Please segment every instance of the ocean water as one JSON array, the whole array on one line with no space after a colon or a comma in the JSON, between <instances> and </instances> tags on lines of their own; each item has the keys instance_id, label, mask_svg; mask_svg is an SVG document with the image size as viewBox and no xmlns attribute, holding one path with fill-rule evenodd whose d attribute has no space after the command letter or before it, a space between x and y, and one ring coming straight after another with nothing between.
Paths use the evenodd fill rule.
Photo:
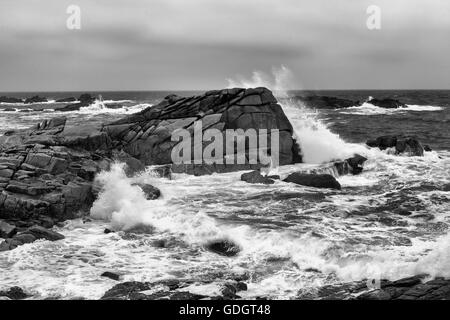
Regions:
<instances>
[{"instance_id":1,"label":"ocean water","mask_svg":"<svg viewBox=\"0 0 450 320\"><path fill-rule=\"evenodd\" d=\"M97 177L102 191L89 213L93 221L73 220L56 229L67 237L58 242L38 241L0 254L0 289L17 285L34 294L34 298L98 298L117 282L100 276L105 270L121 273L124 281L154 281L173 278L190 281L190 286L182 289L197 293L216 295L221 284L230 277L246 275L249 290L241 294L245 298L267 297L274 299L290 299L323 285L369 278L395 279L420 273L450 277L450 192L442 190L450 181L450 91L291 91L279 101L293 125L307 163L277 168L272 172L285 176L294 170L313 170L332 160L345 158L357 152L368 157L362 175L336 177L343 187L341 191L303 187L278 181L273 185L253 185L240 181L241 172L198 177L178 174L171 180L156 177L151 169L133 178L126 178L120 163ZM79 111L64 113L69 119L68 124L111 121L140 110L155 103L171 92L91 92L103 95L103 100ZM310 93L366 101L370 96L395 98L408 104L408 108L392 110L382 109L366 103L361 106L335 110L310 110L291 97ZM62 114L57 109L67 104L46 103L29 106L4 104L0 107L0 133L11 129L28 127L37 121ZM430 145L434 149L423 157L396 156L386 151L366 148L364 141L382 134L414 134L424 144ZM243 249L236 257L221 257L204 249L205 244L215 239L230 239ZM148 201L134 182L147 182L161 189L162 199ZM54 100L82 94L81 93L38 93ZM28 97L34 93L0 93L7 96ZM107 226L121 231L108 234L102 233ZM144 233L129 232L141 226L146 226ZM115 109L106 108L104 104L117 104ZM184 96L201 92L179 92ZM17 111L1 111L13 107ZM406 216L399 213L411 212Z\"/></svg>"}]
</instances>

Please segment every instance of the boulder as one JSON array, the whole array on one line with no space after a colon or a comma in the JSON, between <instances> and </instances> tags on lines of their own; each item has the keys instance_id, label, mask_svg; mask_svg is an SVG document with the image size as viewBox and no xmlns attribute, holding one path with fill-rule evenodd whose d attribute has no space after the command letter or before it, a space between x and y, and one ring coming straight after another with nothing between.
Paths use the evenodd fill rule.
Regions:
<instances>
[{"instance_id":1,"label":"boulder","mask_svg":"<svg viewBox=\"0 0 450 320\"><path fill-rule=\"evenodd\" d=\"M411 156L423 156L424 152L424 148L423 147L416 137L411 136L395 135L388 135L379 137L374 140L369 140L365 143L371 147L378 147L381 151L390 148L395 148L396 154L405 154Z\"/></svg>"},{"instance_id":2,"label":"boulder","mask_svg":"<svg viewBox=\"0 0 450 320\"><path fill-rule=\"evenodd\" d=\"M320 188L328 188L341 190L341 186L337 180L331 175L327 174L309 174L298 172L296 172L291 174L285 179L283 181L291 183L299 184L300 185L313 187Z\"/></svg>"},{"instance_id":3,"label":"boulder","mask_svg":"<svg viewBox=\"0 0 450 320\"><path fill-rule=\"evenodd\" d=\"M105 277L113 280L118 281L120 280L120 275L116 273L107 271L107 272L102 273L101 276L101 277Z\"/></svg>"},{"instance_id":4,"label":"boulder","mask_svg":"<svg viewBox=\"0 0 450 320\"><path fill-rule=\"evenodd\" d=\"M161 195L161 191L157 188L149 184L133 184L139 186L144 193L146 197L147 200L153 200L158 199Z\"/></svg>"},{"instance_id":5,"label":"boulder","mask_svg":"<svg viewBox=\"0 0 450 320\"><path fill-rule=\"evenodd\" d=\"M368 159L358 154L355 154L353 157L346 159L346 161L350 167L351 168L351 172L355 175L360 174L363 170L363 165L366 160Z\"/></svg>"},{"instance_id":6,"label":"boulder","mask_svg":"<svg viewBox=\"0 0 450 320\"><path fill-rule=\"evenodd\" d=\"M241 250L241 248L236 244L229 240L225 239L226 240L217 240L211 241L204 246L208 249L208 250L218 254L221 255L229 257L236 256Z\"/></svg>"},{"instance_id":7,"label":"boulder","mask_svg":"<svg viewBox=\"0 0 450 320\"><path fill-rule=\"evenodd\" d=\"M80 108L89 106L90 105L94 103L96 99L92 96L89 94L85 94L87 93L83 94L78 98L78 101L80 102L72 104L66 106L62 108L59 108L58 111L63 112L77 111L81 109Z\"/></svg>"},{"instance_id":8,"label":"boulder","mask_svg":"<svg viewBox=\"0 0 450 320\"><path fill-rule=\"evenodd\" d=\"M253 171L251 172L242 174L241 176L241 180L247 182L247 183L258 184L274 184L274 180L271 179L271 178L263 176L260 172L261 171Z\"/></svg>"}]
</instances>

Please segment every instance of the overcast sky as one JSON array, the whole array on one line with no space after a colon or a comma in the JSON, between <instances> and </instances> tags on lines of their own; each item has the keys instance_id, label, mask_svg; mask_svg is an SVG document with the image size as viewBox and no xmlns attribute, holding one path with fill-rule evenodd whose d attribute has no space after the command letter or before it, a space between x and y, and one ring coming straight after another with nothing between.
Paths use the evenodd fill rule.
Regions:
<instances>
[{"instance_id":1,"label":"overcast sky","mask_svg":"<svg viewBox=\"0 0 450 320\"><path fill-rule=\"evenodd\" d=\"M287 66L295 77L290 85L292 89L419 89L450 89L450 1L446 0L270 0L68 0L0 0L0 91L113 90L206 89L227 87L227 78L250 76L253 70L270 71L272 67ZM81 8L81 30L66 29L67 7L73 3ZM366 10L369 5L378 5L381 9L381 30L368 30L366 26L367 15Z\"/></svg>"}]
</instances>

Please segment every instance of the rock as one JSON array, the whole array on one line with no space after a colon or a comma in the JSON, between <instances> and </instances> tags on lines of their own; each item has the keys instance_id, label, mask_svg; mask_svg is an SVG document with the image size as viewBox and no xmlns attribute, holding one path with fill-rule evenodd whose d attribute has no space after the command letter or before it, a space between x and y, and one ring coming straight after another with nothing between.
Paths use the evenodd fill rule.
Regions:
<instances>
[{"instance_id":1,"label":"rock","mask_svg":"<svg viewBox=\"0 0 450 320\"><path fill-rule=\"evenodd\" d=\"M355 175L359 174L361 173L363 169L363 165L366 160L368 159L358 154L355 154L353 157L346 159L346 161L352 169L352 173Z\"/></svg>"},{"instance_id":2,"label":"rock","mask_svg":"<svg viewBox=\"0 0 450 320\"><path fill-rule=\"evenodd\" d=\"M17 287L11 287L9 290L5 291L0 291L0 296L10 298L8 299L17 300L21 300L26 298L30 296L24 292L22 288L15 286Z\"/></svg>"},{"instance_id":3,"label":"rock","mask_svg":"<svg viewBox=\"0 0 450 320\"><path fill-rule=\"evenodd\" d=\"M324 96L306 96L304 97L298 96L293 98L302 101L306 105L311 108L320 109L336 109L347 108L360 105L360 102L351 100L334 97Z\"/></svg>"},{"instance_id":4,"label":"rock","mask_svg":"<svg viewBox=\"0 0 450 320\"><path fill-rule=\"evenodd\" d=\"M423 145L423 147L424 151L431 152L432 150L432 148L428 145Z\"/></svg>"},{"instance_id":5,"label":"rock","mask_svg":"<svg viewBox=\"0 0 450 320\"><path fill-rule=\"evenodd\" d=\"M3 112L15 112L16 110L16 108L8 107L9 108L5 108L4 107Z\"/></svg>"},{"instance_id":6,"label":"rock","mask_svg":"<svg viewBox=\"0 0 450 320\"><path fill-rule=\"evenodd\" d=\"M13 236L16 232L17 230L15 226L8 223L2 220L0 220L0 238L9 238Z\"/></svg>"},{"instance_id":7,"label":"rock","mask_svg":"<svg viewBox=\"0 0 450 320\"><path fill-rule=\"evenodd\" d=\"M161 193L159 189L149 184L132 184L139 186L144 193L146 197L147 200L153 200L158 199L161 195Z\"/></svg>"},{"instance_id":8,"label":"rock","mask_svg":"<svg viewBox=\"0 0 450 320\"><path fill-rule=\"evenodd\" d=\"M207 243L205 247L209 250L220 255L221 255L229 257L236 256L241 250L239 246L229 240L217 240Z\"/></svg>"},{"instance_id":9,"label":"rock","mask_svg":"<svg viewBox=\"0 0 450 320\"><path fill-rule=\"evenodd\" d=\"M374 140L370 140L365 143L371 147L378 147L381 151L389 148L395 148L396 154L406 154L412 156L423 156L424 149L419 141L415 137L398 135L397 136L393 135L389 135L387 136L383 136L379 137Z\"/></svg>"},{"instance_id":10,"label":"rock","mask_svg":"<svg viewBox=\"0 0 450 320\"><path fill-rule=\"evenodd\" d=\"M82 94L78 99L79 102L77 103L68 105L62 108L59 108L58 111L63 112L76 111L80 110L80 108L89 106L95 102L95 98L90 95L85 93L86 94Z\"/></svg>"},{"instance_id":11,"label":"rock","mask_svg":"<svg viewBox=\"0 0 450 320\"><path fill-rule=\"evenodd\" d=\"M108 271L103 273L102 272L101 277L105 277L109 278L113 280L119 281L121 277L120 275L113 272L110 272Z\"/></svg>"},{"instance_id":12,"label":"rock","mask_svg":"<svg viewBox=\"0 0 450 320\"><path fill-rule=\"evenodd\" d=\"M446 183L448 184L443 185L442 190L445 191L450 191L450 183Z\"/></svg>"},{"instance_id":13,"label":"rock","mask_svg":"<svg viewBox=\"0 0 450 320\"><path fill-rule=\"evenodd\" d=\"M378 107L385 108L402 108L407 107L407 105L397 100L389 98L384 98L386 99L372 99L368 101L369 103Z\"/></svg>"},{"instance_id":14,"label":"rock","mask_svg":"<svg viewBox=\"0 0 450 320\"><path fill-rule=\"evenodd\" d=\"M22 103L23 101L24 100L12 97L0 96L0 102L3 103Z\"/></svg>"},{"instance_id":15,"label":"rock","mask_svg":"<svg viewBox=\"0 0 450 320\"><path fill-rule=\"evenodd\" d=\"M114 233L114 231L110 229L106 228L104 230L104 234Z\"/></svg>"},{"instance_id":16,"label":"rock","mask_svg":"<svg viewBox=\"0 0 450 320\"><path fill-rule=\"evenodd\" d=\"M26 104L40 103L44 102L48 102L47 98L38 96L34 96L30 98L28 98L23 102Z\"/></svg>"},{"instance_id":17,"label":"rock","mask_svg":"<svg viewBox=\"0 0 450 320\"><path fill-rule=\"evenodd\" d=\"M45 239L51 241L55 241L60 240L65 238L63 235L58 233L39 226L34 226L23 232L25 233L33 235L36 239Z\"/></svg>"},{"instance_id":18,"label":"rock","mask_svg":"<svg viewBox=\"0 0 450 320\"><path fill-rule=\"evenodd\" d=\"M328 188L341 190L341 186L337 180L331 175L327 174L308 174L296 172L291 174L285 179L283 181L297 184L307 186L319 188Z\"/></svg>"},{"instance_id":19,"label":"rock","mask_svg":"<svg viewBox=\"0 0 450 320\"><path fill-rule=\"evenodd\" d=\"M251 172L242 174L241 176L241 180L247 182L247 183L260 184L274 184L274 180L273 180L270 178L262 176L260 172L258 171L253 171Z\"/></svg>"}]
</instances>

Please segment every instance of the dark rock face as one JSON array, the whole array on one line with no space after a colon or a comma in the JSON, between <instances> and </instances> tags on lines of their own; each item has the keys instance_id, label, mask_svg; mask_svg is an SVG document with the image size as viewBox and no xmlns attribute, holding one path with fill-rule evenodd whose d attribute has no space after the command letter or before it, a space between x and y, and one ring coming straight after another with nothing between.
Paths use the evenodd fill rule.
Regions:
<instances>
[{"instance_id":1,"label":"dark rock face","mask_svg":"<svg viewBox=\"0 0 450 320\"><path fill-rule=\"evenodd\" d=\"M374 98L376 99L372 99L368 102L371 104L382 108L400 108L407 107L407 105L397 100L389 98L383 99L378 99Z\"/></svg>"},{"instance_id":2,"label":"dark rock face","mask_svg":"<svg viewBox=\"0 0 450 320\"><path fill-rule=\"evenodd\" d=\"M274 184L274 180L271 179L271 178L263 176L259 171L253 171L251 172L242 174L241 176L241 180L247 182L247 183L258 184Z\"/></svg>"},{"instance_id":3,"label":"dark rock face","mask_svg":"<svg viewBox=\"0 0 450 320\"><path fill-rule=\"evenodd\" d=\"M297 184L307 186L319 188L328 188L341 190L341 186L337 180L331 175L327 174L308 174L296 172L291 174L285 179L283 181Z\"/></svg>"},{"instance_id":4,"label":"dark rock face","mask_svg":"<svg viewBox=\"0 0 450 320\"><path fill-rule=\"evenodd\" d=\"M377 147L382 150L395 147L396 154L406 154L412 156L423 156L424 152L424 148L423 147L416 137L397 135L388 135L379 137L374 140L370 140L365 143L371 147Z\"/></svg>"},{"instance_id":5,"label":"dark rock face","mask_svg":"<svg viewBox=\"0 0 450 320\"><path fill-rule=\"evenodd\" d=\"M349 100L335 97L323 96L307 96L303 97L296 97L293 99L298 99L302 101L306 105L311 108L322 109L336 109L347 108L360 105L361 103L358 101Z\"/></svg>"},{"instance_id":6,"label":"dark rock face","mask_svg":"<svg viewBox=\"0 0 450 320\"><path fill-rule=\"evenodd\" d=\"M25 104L40 103L44 102L48 102L47 98L38 96L34 96L30 98L27 98L24 102Z\"/></svg>"},{"instance_id":7,"label":"dark rock face","mask_svg":"<svg viewBox=\"0 0 450 320\"><path fill-rule=\"evenodd\" d=\"M368 159L358 154L355 154L354 156L348 159L346 159L346 161L350 167L353 174L355 175L360 174L363 170L363 165L366 160Z\"/></svg>"},{"instance_id":8,"label":"dark rock face","mask_svg":"<svg viewBox=\"0 0 450 320\"><path fill-rule=\"evenodd\" d=\"M0 103L22 103L23 101L24 100L12 97L1 96L0 99Z\"/></svg>"},{"instance_id":9,"label":"dark rock face","mask_svg":"<svg viewBox=\"0 0 450 320\"><path fill-rule=\"evenodd\" d=\"M269 129L279 129L280 161L281 165L293 163L298 157L299 147L292 138L293 129L287 118L270 91L264 88L248 89L235 88L208 92L204 95L184 98L172 95L167 97L159 104L123 119L105 126L103 131L108 133L112 140L118 141L124 151L147 165L165 164L172 163L171 155L172 149L182 142L171 140L172 133L178 129L185 129L193 133L194 127L194 122L201 120L203 133L206 129L216 129L222 132L228 129ZM250 164L247 160L246 164L206 164L177 164L172 167L172 172L181 172L198 175L210 174L214 172L224 172L259 169L261 164ZM203 148L210 143L205 142Z\"/></svg>"},{"instance_id":10,"label":"dark rock face","mask_svg":"<svg viewBox=\"0 0 450 320\"><path fill-rule=\"evenodd\" d=\"M229 240L215 240L217 241L212 241L208 243L205 247L209 250L220 255L231 257L237 255L241 250L238 245L237 245Z\"/></svg>"},{"instance_id":11,"label":"dark rock face","mask_svg":"<svg viewBox=\"0 0 450 320\"><path fill-rule=\"evenodd\" d=\"M438 278L430 281L424 282L426 275L416 275L416 276L400 279L395 281L381 280L379 289L369 289L367 285L366 281L362 281L338 285L332 285L319 288L315 294L306 294L300 293L298 298L303 299L323 299L327 300L344 299L373 300L450 300L450 279Z\"/></svg>"},{"instance_id":12,"label":"dark rock face","mask_svg":"<svg viewBox=\"0 0 450 320\"><path fill-rule=\"evenodd\" d=\"M14 227L14 231L19 230L23 230L16 234L12 234L4 241L0 245L0 251L5 251L12 250L19 246L27 243L31 243L39 239L45 239L51 241L55 241L59 240L64 239L64 236L58 233L38 225L35 225L27 229L19 228Z\"/></svg>"}]
</instances>

